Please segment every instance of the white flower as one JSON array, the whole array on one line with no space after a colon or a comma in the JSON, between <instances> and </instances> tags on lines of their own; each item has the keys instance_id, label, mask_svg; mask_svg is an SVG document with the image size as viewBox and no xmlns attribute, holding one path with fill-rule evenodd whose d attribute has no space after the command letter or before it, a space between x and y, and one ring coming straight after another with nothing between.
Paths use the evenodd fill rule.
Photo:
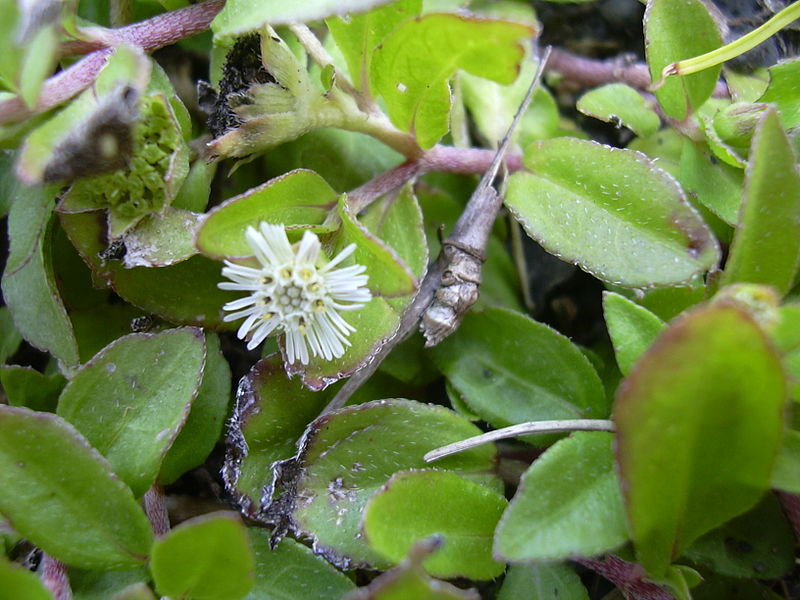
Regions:
<instances>
[{"instance_id":1,"label":"white flower","mask_svg":"<svg viewBox=\"0 0 800 600\"><path fill-rule=\"evenodd\" d=\"M293 246L289 243L284 227L261 222L258 230L248 226L245 236L261 267L256 268L240 265L226 260L222 275L233 281L217 284L220 289L249 292L248 296L225 304L222 309L233 312L223 317L226 322L245 318L237 333L240 339L250 336L246 348L253 349L272 333L284 332L286 350L289 363L294 363L298 358L302 364L309 364L309 349L314 356L321 356L326 360L341 357L350 343L346 336L356 330L343 319L339 312L359 309L372 298L366 286L368 279L363 265L354 265L338 269L334 268L354 252L356 244L351 244L325 265L321 255L319 238L313 233L306 231L301 241Z\"/></svg>"}]
</instances>

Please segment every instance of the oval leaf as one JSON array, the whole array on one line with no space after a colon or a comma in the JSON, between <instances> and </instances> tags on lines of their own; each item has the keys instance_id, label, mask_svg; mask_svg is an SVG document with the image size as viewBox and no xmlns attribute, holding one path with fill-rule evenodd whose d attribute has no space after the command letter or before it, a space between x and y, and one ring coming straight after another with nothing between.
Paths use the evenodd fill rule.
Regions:
<instances>
[{"instance_id":1,"label":"oval leaf","mask_svg":"<svg viewBox=\"0 0 800 600\"><path fill-rule=\"evenodd\" d=\"M661 122L659 117L649 102L635 89L620 83L612 83L590 90L577 101L576 108L582 113L619 126L623 125L639 136L647 136L653 134L659 129Z\"/></svg>"},{"instance_id":2,"label":"oval leaf","mask_svg":"<svg viewBox=\"0 0 800 600\"><path fill-rule=\"evenodd\" d=\"M485 487L464 479L455 473L432 470L398 472L370 499L365 508L362 528L371 547L393 562L400 562L418 541L437 534L443 537L443 546L424 563L425 570L435 576L449 578L461 576L479 580L491 579L503 573L505 565L492 558L491 551L494 529L507 503L501 495Z\"/></svg>"},{"instance_id":3,"label":"oval leaf","mask_svg":"<svg viewBox=\"0 0 800 600\"><path fill-rule=\"evenodd\" d=\"M79 370L63 391L59 399L58 414L76 427L98 451L108 459L114 470L139 497L154 483L164 456L186 419L201 382L205 361L206 348L202 333L196 329L186 328L170 330L157 334L132 334L119 339L105 348Z\"/></svg>"},{"instance_id":4,"label":"oval leaf","mask_svg":"<svg viewBox=\"0 0 800 600\"><path fill-rule=\"evenodd\" d=\"M645 48L651 77L655 82L660 78L663 68L669 64L714 50L722 45L722 39L715 21L701 0L649 0L644 18L645 32ZM671 76L655 94L660 105L668 116L678 120L683 120L703 104L712 94L721 70L721 64L701 72L686 76Z\"/></svg>"},{"instance_id":5,"label":"oval leaf","mask_svg":"<svg viewBox=\"0 0 800 600\"><path fill-rule=\"evenodd\" d=\"M246 239L245 232L248 226L256 227L263 221L272 224L282 224L290 229L310 229L321 232L319 226L336 205L338 194L318 175L312 171L300 169L271 180L225 202L210 212L197 233L196 244L202 253L215 259L252 256L253 252Z\"/></svg>"},{"instance_id":6,"label":"oval leaf","mask_svg":"<svg viewBox=\"0 0 800 600\"><path fill-rule=\"evenodd\" d=\"M702 534L751 508L768 488L782 432L786 387L779 357L756 323L737 309L719 303L694 310L674 322L642 358L619 389L614 412L618 429L617 455L626 497L626 506L639 561L655 577L663 576L670 562Z\"/></svg>"},{"instance_id":7,"label":"oval leaf","mask_svg":"<svg viewBox=\"0 0 800 600\"><path fill-rule=\"evenodd\" d=\"M114 476L107 461L70 425L55 415L33 412L28 409L0 406L0 512L9 519L15 530L48 553L68 564L87 568L108 569L131 568L144 562L149 551L152 535L149 522L127 486Z\"/></svg>"},{"instance_id":8,"label":"oval leaf","mask_svg":"<svg viewBox=\"0 0 800 600\"><path fill-rule=\"evenodd\" d=\"M100 258L109 250L102 241L105 237L105 225L102 212L97 211L88 213L60 214L60 221L69 238L95 276L111 285L116 293L131 304L175 324L198 325L215 329L234 329L236 324L223 322L222 305L236 298L236 294L218 289L217 284L222 280L220 263L201 256L194 256L180 263L161 268L138 267L126 270L118 260Z\"/></svg>"},{"instance_id":9,"label":"oval leaf","mask_svg":"<svg viewBox=\"0 0 800 600\"><path fill-rule=\"evenodd\" d=\"M555 563L551 564L513 565L508 569L496 600L519 600L530 596L539 600L589 600L589 595L576 572L568 564Z\"/></svg>"},{"instance_id":10,"label":"oval leaf","mask_svg":"<svg viewBox=\"0 0 800 600\"><path fill-rule=\"evenodd\" d=\"M352 581L322 558L314 554L310 548L290 538L284 538L274 549L270 547L268 532L262 529L248 528L247 532L256 558L254 588L243 600L288 600L298 596L315 600L340 600L344 594L354 589Z\"/></svg>"},{"instance_id":11,"label":"oval leaf","mask_svg":"<svg viewBox=\"0 0 800 600\"><path fill-rule=\"evenodd\" d=\"M469 313L455 334L432 350L433 359L463 401L484 420L498 428L529 421L553 419L602 418L608 414L609 406L599 377L586 356L565 337L545 325L512 311L495 308L479 313ZM544 443L540 435L532 441L538 444ZM525 352L520 352L520 345L524 340Z\"/></svg>"},{"instance_id":12,"label":"oval leaf","mask_svg":"<svg viewBox=\"0 0 800 600\"><path fill-rule=\"evenodd\" d=\"M0 600L53 600L53 597L36 574L18 565L14 565L0 556Z\"/></svg>"},{"instance_id":13,"label":"oval leaf","mask_svg":"<svg viewBox=\"0 0 800 600\"><path fill-rule=\"evenodd\" d=\"M221 512L204 515L185 521L164 536L154 542L150 566L156 586L161 595L176 597L190 597L197 600L236 600L248 594L254 585L255 559L245 528L236 513Z\"/></svg>"},{"instance_id":14,"label":"oval leaf","mask_svg":"<svg viewBox=\"0 0 800 600\"><path fill-rule=\"evenodd\" d=\"M273 354L255 364L239 382L236 405L229 426L226 443L227 451L222 474L229 492L233 494L245 514L251 517L257 517L263 489L271 482L271 467L274 462L292 457L296 450L296 443L310 422L314 420L333 397L332 389L314 392L303 386L299 379L289 377L284 370L281 355Z\"/></svg>"},{"instance_id":15,"label":"oval leaf","mask_svg":"<svg viewBox=\"0 0 800 600\"><path fill-rule=\"evenodd\" d=\"M714 237L697 212L688 204L681 188L671 177L640 153L573 138L560 138L531 145L525 153L525 165L531 172L518 172L510 178L506 204L530 236L555 255L578 266L605 281L629 287L667 285L685 282L716 265L721 252Z\"/></svg>"},{"instance_id":16,"label":"oval leaf","mask_svg":"<svg viewBox=\"0 0 800 600\"><path fill-rule=\"evenodd\" d=\"M555 444L533 463L522 478L519 488L498 526L495 541L495 554L509 561L551 561L577 557L591 557L616 548L627 541L628 535L618 477L615 471L612 447L613 435L603 432L578 433Z\"/></svg>"},{"instance_id":17,"label":"oval leaf","mask_svg":"<svg viewBox=\"0 0 800 600\"><path fill-rule=\"evenodd\" d=\"M158 479L161 484L168 484L173 482L184 473L204 463L218 441L227 415L230 401L231 379L231 369L221 352L219 339L214 333L206 333L207 355L202 377L202 383L196 398L192 403L188 418L165 456Z\"/></svg>"},{"instance_id":18,"label":"oval leaf","mask_svg":"<svg viewBox=\"0 0 800 600\"><path fill-rule=\"evenodd\" d=\"M371 402L323 415L308 426L297 458L282 465L283 477L278 483L285 493L269 508L269 517L282 521L288 519L294 531L313 538L315 550L339 567L369 565L385 568L390 563L367 545L360 534L362 509L367 501L396 471L427 467L423 457L425 453L446 443L467 438L480 432L476 427L450 410L407 400L394 399ZM493 446L483 446L446 459L436 466L454 471L478 482L496 486L498 481L491 471L496 452Z\"/></svg>"},{"instance_id":19,"label":"oval leaf","mask_svg":"<svg viewBox=\"0 0 800 600\"><path fill-rule=\"evenodd\" d=\"M8 229L10 244L8 259L2 278L2 293L18 331L31 345L48 352L68 365L76 365L79 361L77 344L71 323L61 300L55 281L49 252L48 231L54 200L59 190L58 186L27 187L17 183L11 192L15 200L8 217Z\"/></svg>"}]
</instances>

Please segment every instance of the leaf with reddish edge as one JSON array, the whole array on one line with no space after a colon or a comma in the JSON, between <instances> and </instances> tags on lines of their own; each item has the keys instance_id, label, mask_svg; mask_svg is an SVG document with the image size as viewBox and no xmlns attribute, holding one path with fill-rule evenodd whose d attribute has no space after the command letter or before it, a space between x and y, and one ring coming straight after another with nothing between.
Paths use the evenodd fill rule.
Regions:
<instances>
[{"instance_id":1,"label":"leaf with reddish edge","mask_svg":"<svg viewBox=\"0 0 800 600\"><path fill-rule=\"evenodd\" d=\"M253 256L253 251L244 235L248 226L258 227L259 223L282 224L289 230L310 230L318 233L331 230L321 224L336 205L338 195L318 173L305 169L297 169L229 199L209 212L196 234L196 245L203 254L216 259Z\"/></svg>"},{"instance_id":2,"label":"leaf with reddish edge","mask_svg":"<svg viewBox=\"0 0 800 600\"><path fill-rule=\"evenodd\" d=\"M58 414L76 427L96 449L106 457L114 470L131 488L137 497L143 495L155 480L164 457L184 424L200 387L206 362L206 343L202 331L196 328L177 328L154 334L136 333L120 338L107 346L80 368L59 396Z\"/></svg>"},{"instance_id":3,"label":"leaf with reddish edge","mask_svg":"<svg viewBox=\"0 0 800 600\"><path fill-rule=\"evenodd\" d=\"M398 562L411 551L416 543L433 535L442 535L444 545L438 552L423 563L425 570L435 576L447 578L465 577L477 580L488 580L499 576L505 569L505 564L492 557L492 544L494 531L500 517L508 503L502 495L479 484L466 480L455 473L433 469L413 470L396 472L370 499L364 508L361 528L371 547L394 562Z\"/></svg>"},{"instance_id":4,"label":"leaf with reddish edge","mask_svg":"<svg viewBox=\"0 0 800 600\"><path fill-rule=\"evenodd\" d=\"M296 452L296 443L310 422L314 420L333 396L333 390L314 392L303 386L299 378L290 379L283 369L283 362L280 354L272 354L255 364L239 383L236 395L236 405L229 423L226 445L227 449L222 474L227 489L236 499L244 514L255 519L260 516L260 505L264 488L271 482L271 467L274 462L291 457Z\"/></svg>"},{"instance_id":5,"label":"leaf with reddish edge","mask_svg":"<svg viewBox=\"0 0 800 600\"><path fill-rule=\"evenodd\" d=\"M528 170L514 173L509 180L505 204L531 237L561 259L573 263L606 282L627 287L664 286L686 283L715 266L720 257L719 244L696 210L689 204L679 184L656 164L641 153L574 138L558 138L533 144L525 150L524 164Z\"/></svg>"},{"instance_id":6,"label":"leaf with reddish edge","mask_svg":"<svg viewBox=\"0 0 800 600\"><path fill-rule=\"evenodd\" d=\"M645 47L651 78L656 82L661 76L662 69L669 64L714 50L723 44L717 23L701 0L649 0L644 18L645 38ZM666 115L680 121L699 108L712 94L721 70L721 64L687 76L675 76L668 78L662 87L656 91L656 96Z\"/></svg>"},{"instance_id":7,"label":"leaf with reddish edge","mask_svg":"<svg viewBox=\"0 0 800 600\"><path fill-rule=\"evenodd\" d=\"M172 323L183 325L196 325L217 330L235 329L236 324L223 322L222 306L238 296L234 293L218 289L217 284L222 280L220 263L201 256L195 256L172 266L160 268L138 267L126 270L118 260L103 260L97 255L107 250L105 239L105 215L100 211L85 213L59 213L61 224L71 241L95 276L109 284L117 294L130 303L146 311L157 315Z\"/></svg>"},{"instance_id":8,"label":"leaf with reddish edge","mask_svg":"<svg viewBox=\"0 0 800 600\"><path fill-rule=\"evenodd\" d=\"M332 241L335 251L340 251L348 244L355 243L357 248L351 261L366 266L373 298L361 309L342 313L343 318L357 330L348 337L351 344L342 357L329 361L313 356L307 366L298 362L284 365L290 375L301 375L304 384L314 390L321 390L332 383L357 371L373 357L393 335L399 325L402 312L412 300L427 265L427 245L424 234L422 214L412 188L407 186L396 194L391 194L372 204L361 223L342 200L339 207L339 215L343 223L341 230Z\"/></svg>"},{"instance_id":9,"label":"leaf with reddish edge","mask_svg":"<svg viewBox=\"0 0 800 600\"><path fill-rule=\"evenodd\" d=\"M56 415L0 405L0 510L17 532L53 556L70 565L98 569L132 568L144 563L152 541L152 532L145 516L128 487L114 475L107 461L68 423Z\"/></svg>"},{"instance_id":10,"label":"leaf with reddish edge","mask_svg":"<svg viewBox=\"0 0 800 600\"><path fill-rule=\"evenodd\" d=\"M636 365L618 391L614 411L617 428L617 457L631 530L639 561L654 577L663 578L672 559L682 553L696 538L753 507L768 488L783 429L786 384L780 359L764 332L747 314L722 302L697 308L674 321Z\"/></svg>"},{"instance_id":11,"label":"leaf with reddish edge","mask_svg":"<svg viewBox=\"0 0 800 600\"><path fill-rule=\"evenodd\" d=\"M423 458L425 453L446 443L471 437L480 431L475 426L449 409L403 399L393 399L370 402L325 414L311 423L299 443L299 451L295 457L277 464L274 487L279 495L267 494L273 498L264 517L276 524L275 537L281 537L290 529L300 535L311 537L316 551L341 568L364 566L386 569L391 563L369 547L360 533L362 511L369 498L396 472L409 469L422 469L428 467ZM487 444L437 462L437 468L452 471L471 481L487 486L497 492L503 489L493 472L497 449Z\"/></svg>"}]
</instances>

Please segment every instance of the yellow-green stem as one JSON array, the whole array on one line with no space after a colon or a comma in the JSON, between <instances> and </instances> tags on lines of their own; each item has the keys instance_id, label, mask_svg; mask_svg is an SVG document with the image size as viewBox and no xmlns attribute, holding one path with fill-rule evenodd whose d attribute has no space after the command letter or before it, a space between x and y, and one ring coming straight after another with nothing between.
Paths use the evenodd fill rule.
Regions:
<instances>
[{"instance_id":1,"label":"yellow-green stem","mask_svg":"<svg viewBox=\"0 0 800 600\"><path fill-rule=\"evenodd\" d=\"M661 86L668 76L675 75L689 75L717 65L732 59L750 50L770 37L800 17L800 1L796 1L776 14L764 24L733 42L705 54L668 65L662 71L661 79L653 86L654 90Z\"/></svg>"}]
</instances>

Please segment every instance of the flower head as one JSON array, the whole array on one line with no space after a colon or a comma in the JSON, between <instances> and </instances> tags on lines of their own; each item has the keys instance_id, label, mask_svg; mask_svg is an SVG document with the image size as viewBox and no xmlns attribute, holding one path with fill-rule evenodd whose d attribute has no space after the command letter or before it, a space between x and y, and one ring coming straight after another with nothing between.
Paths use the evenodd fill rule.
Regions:
<instances>
[{"instance_id":1,"label":"flower head","mask_svg":"<svg viewBox=\"0 0 800 600\"><path fill-rule=\"evenodd\" d=\"M326 360L341 357L350 343L347 338L355 329L341 317L340 312L361 309L372 297L366 286L368 279L363 265L357 265L341 268L334 268L354 252L355 244L349 245L330 261L325 264L318 237L307 230L298 244L290 245L284 227L261 222L258 230L252 226L247 228L246 238L261 266L257 268L240 265L226 260L221 274L232 281L218 284L220 289L249 292L248 296L226 303L222 309L232 312L224 317L225 322L245 318L237 333L240 340L250 336L246 348L253 349L270 334L284 332L289 364L299 359L302 364L308 364L309 352Z\"/></svg>"}]
</instances>

